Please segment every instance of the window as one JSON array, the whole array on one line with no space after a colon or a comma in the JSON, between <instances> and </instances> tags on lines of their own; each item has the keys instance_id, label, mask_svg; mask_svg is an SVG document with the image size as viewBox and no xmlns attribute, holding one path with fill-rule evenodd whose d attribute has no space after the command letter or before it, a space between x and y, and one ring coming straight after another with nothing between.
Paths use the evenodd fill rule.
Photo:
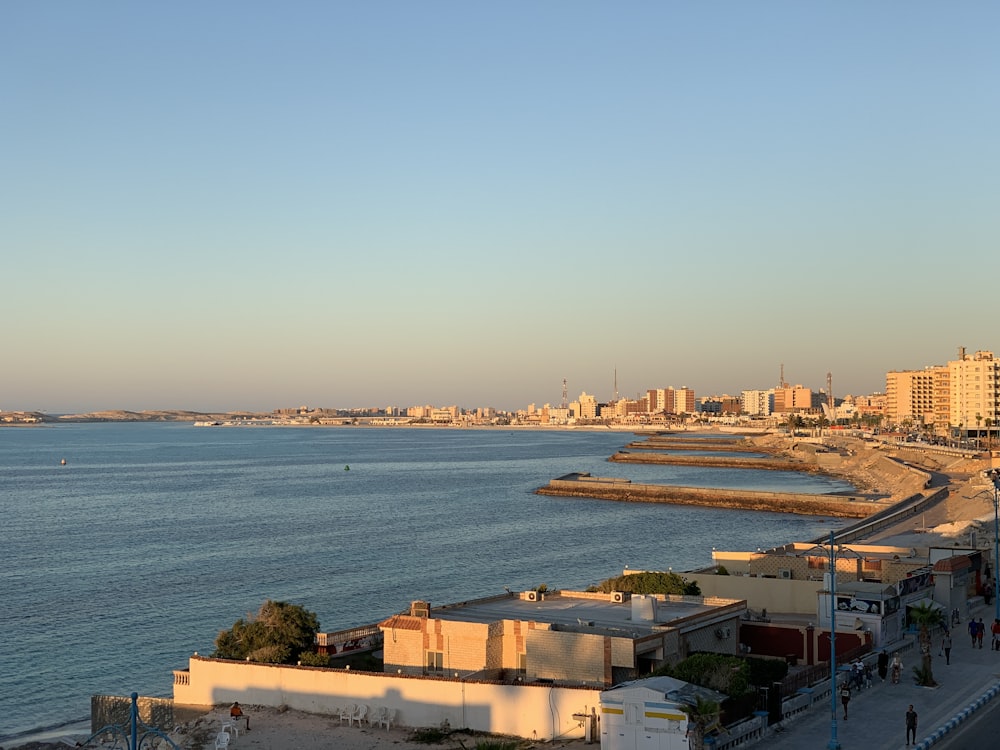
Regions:
<instances>
[{"instance_id":1,"label":"window","mask_svg":"<svg viewBox=\"0 0 1000 750\"><path fill-rule=\"evenodd\" d=\"M426 651L426 668L427 672L434 672L439 673L443 672L443 652Z\"/></svg>"},{"instance_id":2,"label":"window","mask_svg":"<svg viewBox=\"0 0 1000 750\"><path fill-rule=\"evenodd\" d=\"M880 572L882 569L882 561L879 559L869 559L865 558L862 563L862 568L863 572Z\"/></svg>"}]
</instances>

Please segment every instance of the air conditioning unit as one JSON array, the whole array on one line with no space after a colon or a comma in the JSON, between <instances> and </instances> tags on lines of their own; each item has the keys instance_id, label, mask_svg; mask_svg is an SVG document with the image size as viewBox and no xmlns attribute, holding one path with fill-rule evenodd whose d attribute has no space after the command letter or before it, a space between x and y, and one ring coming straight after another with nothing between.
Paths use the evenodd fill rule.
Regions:
<instances>
[{"instance_id":1,"label":"air conditioning unit","mask_svg":"<svg viewBox=\"0 0 1000 750\"><path fill-rule=\"evenodd\" d=\"M725 639L730 637L731 633L731 629L728 627L720 627L715 630L715 636L720 639Z\"/></svg>"},{"instance_id":2,"label":"air conditioning unit","mask_svg":"<svg viewBox=\"0 0 1000 750\"><path fill-rule=\"evenodd\" d=\"M778 569L778 578L788 580L792 579L792 571L789 569Z\"/></svg>"},{"instance_id":3,"label":"air conditioning unit","mask_svg":"<svg viewBox=\"0 0 1000 750\"><path fill-rule=\"evenodd\" d=\"M535 602L539 600L539 592L532 590L527 592L525 597L527 601L531 602Z\"/></svg>"},{"instance_id":4,"label":"air conditioning unit","mask_svg":"<svg viewBox=\"0 0 1000 750\"><path fill-rule=\"evenodd\" d=\"M612 594L612 603L624 603L630 599L630 594L625 592L615 591Z\"/></svg>"}]
</instances>

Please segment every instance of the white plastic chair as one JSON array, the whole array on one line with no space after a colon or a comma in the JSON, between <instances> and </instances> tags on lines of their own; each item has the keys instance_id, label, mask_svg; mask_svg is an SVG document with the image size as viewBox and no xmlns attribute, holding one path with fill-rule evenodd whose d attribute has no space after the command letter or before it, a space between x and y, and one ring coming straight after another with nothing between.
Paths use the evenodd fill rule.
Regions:
<instances>
[{"instance_id":1,"label":"white plastic chair","mask_svg":"<svg viewBox=\"0 0 1000 750\"><path fill-rule=\"evenodd\" d=\"M383 708L379 721L379 725L385 726L388 732L395 717L395 710L390 708Z\"/></svg>"},{"instance_id":2,"label":"white plastic chair","mask_svg":"<svg viewBox=\"0 0 1000 750\"><path fill-rule=\"evenodd\" d=\"M348 705L338 710L338 715L341 723L345 720L351 721L356 708L355 704L348 704Z\"/></svg>"},{"instance_id":3,"label":"white plastic chair","mask_svg":"<svg viewBox=\"0 0 1000 750\"><path fill-rule=\"evenodd\" d=\"M214 746L216 750L223 750L229 747L231 739L231 735L225 731L221 731L217 734Z\"/></svg>"},{"instance_id":4,"label":"white plastic chair","mask_svg":"<svg viewBox=\"0 0 1000 750\"><path fill-rule=\"evenodd\" d=\"M358 704L350 720L350 725L353 725L353 721L357 721L359 727L363 725L364 720L368 712L368 707L364 704Z\"/></svg>"},{"instance_id":5,"label":"white plastic chair","mask_svg":"<svg viewBox=\"0 0 1000 750\"><path fill-rule=\"evenodd\" d=\"M230 734L233 739L238 736L240 729L238 721L232 718L222 719L221 730Z\"/></svg>"},{"instance_id":6,"label":"white plastic chair","mask_svg":"<svg viewBox=\"0 0 1000 750\"><path fill-rule=\"evenodd\" d=\"M368 714L368 723L370 727L381 726L383 714L386 710L386 708L382 706L374 706Z\"/></svg>"}]
</instances>

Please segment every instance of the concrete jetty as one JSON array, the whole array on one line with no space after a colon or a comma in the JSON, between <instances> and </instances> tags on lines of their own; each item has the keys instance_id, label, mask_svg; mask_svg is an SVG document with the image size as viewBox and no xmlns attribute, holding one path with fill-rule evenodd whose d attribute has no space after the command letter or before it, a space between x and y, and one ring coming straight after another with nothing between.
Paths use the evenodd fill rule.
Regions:
<instances>
[{"instance_id":1,"label":"concrete jetty","mask_svg":"<svg viewBox=\"0 0 1000 750\"><path fill-rule=\"evenodd\" d=\"M661 451L665 450L682 451L714 451L760 453L768 452L760 446L752 444L740 437L719 437L689 438L657 435L649 437L642 441L636 441L624 446L631 450L640 450Z\"/></svg>"},{"instance_id":2,"label":"concrete jetty","mask_svg":"<svg viewBox=\"0 0 1000 750\"><path fill-rule=\"evenodd\" d=\"M587 473L572 473L552 480L547 485L536 490L538 495L568 497L583 497L624 502L649 502L800 514L850 518L864 518L887 507L887 503L860 495L812 494L683 487L634 483L627 479L608 477L595 477Z\"/></svg>"},{"instance_id":3,"label":"concrete jetty","mask_svg":"<svg viewBox=\"0 0 1000 750\"><path fill-rule=\"evenodd\" d=\"M695 466L716 468L758 469L765 470L803 472L808 473L822 473L820 467L790 460L769 457L761 458L734 456L716 456L654 453L619 451L609 458L610 462Z\"/></svg>"}]
</instances>

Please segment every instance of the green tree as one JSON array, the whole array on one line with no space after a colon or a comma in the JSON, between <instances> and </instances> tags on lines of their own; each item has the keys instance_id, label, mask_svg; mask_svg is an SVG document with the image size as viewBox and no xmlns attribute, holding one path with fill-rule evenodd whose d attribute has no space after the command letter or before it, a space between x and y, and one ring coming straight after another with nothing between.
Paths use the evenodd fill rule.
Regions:
<instances>
[{"instance_id":1,"label":"green tree","mask_svg":"<svg viewBox=\"0 0 1000 750\"><path fill-rule=\"evenodd\" d=\"M920 668L915 668L914 672L917 677L918 684L928 687L933 687L937 685L933 675L932 666L931 630L943 624L944 620L943 611L925 602L910 608L910 619L919 629L918 638L922 663Z\"/></svg>"},{"instance_id":2,"label":"green tree","mask_svg":"<svg viewBox=\"0 0 1000 750\"><path fill-rule=\"evenodd\" d=\"M680 709L688 717L689 727L689 746L691 750L704 750L704 739L706 734L721 727L719 718L720 714L720 706L717 702L698 697L694 705L681 705Z\"/></svg>"},{"instance_id":3,"label":"green tree","mask_svg":"<svg viewBox=\"0 0 1000 750\"><path fill-rule=\"evenodd\" d=\"M642 572L608 579L599 584L595 589L605 593L616 591L638 594L676 594L697 596L702 593L696 581L689 581L685 578L673 572Z\"/></svg>"},{"instance_id":4,"label":"green tree","mask_svg":"<svg viewBox=\"0 0 1000 750\"><path fill-rule=\"evenodd\" d=\"M666 667L658 671L680 680L712 689L733 698L739 698L750 690L750 665L747 660L734 656L712 653L695 653L675 665Z\"/></svg>"},{"instance_id":5,"label":"green tree","mask_svg":"<svg viewBox=\"0 0 1000 750\"><path fill-rule=\"evenodd\" d=\"M791 436L794 437L797 430L803 423L802 417L795 413L790 413L786 420L787 427Z\"/></svg>"},{"instance_id":6,"label":"green tree","mask_svg":"<svg viewBox=\"0 0 1000 750\"><path fill-rule=\"evenodd\" d=\"M296 663L302 653L312 653L316 632L321 628L316 614L298 605L267 600L255 616L237 620L231 629L220 631L216 639L214 656L219 658L257 661L267 663Z\"/></svg>"}]
</instances>

